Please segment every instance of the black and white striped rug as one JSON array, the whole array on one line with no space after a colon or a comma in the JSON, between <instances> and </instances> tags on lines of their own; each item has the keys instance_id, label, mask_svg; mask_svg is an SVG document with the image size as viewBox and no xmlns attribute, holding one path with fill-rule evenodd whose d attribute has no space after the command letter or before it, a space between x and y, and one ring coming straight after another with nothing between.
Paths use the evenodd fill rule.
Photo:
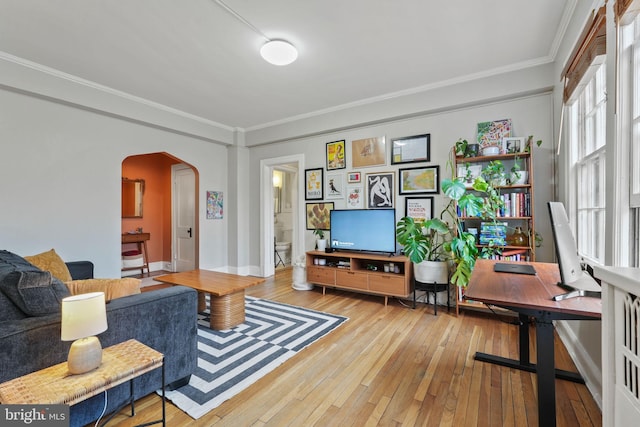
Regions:
<instances>
[{"instance_id":1,"label":"black and white striped rug","mask_svg":"<svg viewBox=\"0 0 640 427\"><path fill-rule=\"evenodd\" d=\"M244 323L229 330L219 331L210 330L208 312L198 314L198 366L188 385L173 391L167 391L166 396L177 406L196 420L249 386L303 349L324 336L345 322L348 318L267 300L247 296L245 300L246 319Z\"/></svg>"}]
</instances>

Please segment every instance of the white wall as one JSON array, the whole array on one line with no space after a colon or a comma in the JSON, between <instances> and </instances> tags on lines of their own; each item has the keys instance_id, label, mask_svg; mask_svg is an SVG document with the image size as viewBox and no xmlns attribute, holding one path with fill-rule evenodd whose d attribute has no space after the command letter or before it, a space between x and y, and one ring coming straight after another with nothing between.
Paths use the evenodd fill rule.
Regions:
<instances>
[{"instance_id":1,"label":"white wall","mask_svg":"<svg viewBox=\"0 0 640 427\"><path fill-rule=\"evenodd\" d=\"M397 170L401 167L411 167L423 164L391 165L389 151L391 138L428 133L431 135L431 160L427 165L440 165L441 176L450 177L451 172L447 165L450 151L455 141L460 137L470 140L475 140L477 122L512 118L514 136L527 136L531 134L545 142L542 147L534 149L536 227L543 235L544 245L537 253L537 260L551 261L553 241L551 237L546 204L553 196L553 177L552 112L552 96L550 92L491 102L484 104L441 111L416 117L304 138L252 147L250 163L251 176L250 195L253 206L250 213L251 235L259 235L260 214L259 203L260 176L258 172L260 160L293 154L303 154L305 158L305 168L326 167L325 147L327 142L346 139L347 168L341 172L354 170L351 166L351 141L364 138L385 136L387 141L387 166L356 169L364 174L383 171L397 171L394 184L395 204L398 218L404 214L404 196L398 196ZM438 215L447 202L443 195L435 195L434 215ZM251 264L259 263L259 251L256 245L251 245ZM311 231L305 231L306 250L313 249L314 241ZM335 208L345 208L345 200L326 200L335 203Z\"/></svg>"},{"instance_id":2,"label":"white wall","mask_svg":"<svg viewBox=\"0 0 640 427\"><path fill-rule=\"evenodd\" d=\"M207 190L227 191L227 147L63 104L19 92L0 89L0 235L2 248L24 255L33 254L53 248L66 260L90 260L94 262L96 277L120 277L121 253L120 185L122 160L130 155L157 152L167 152L195 166L200 174L199 200L200 230L200 267L217 268L227 266L227 220L205 220L205 195Z\"/></svg>"}]
</instances>

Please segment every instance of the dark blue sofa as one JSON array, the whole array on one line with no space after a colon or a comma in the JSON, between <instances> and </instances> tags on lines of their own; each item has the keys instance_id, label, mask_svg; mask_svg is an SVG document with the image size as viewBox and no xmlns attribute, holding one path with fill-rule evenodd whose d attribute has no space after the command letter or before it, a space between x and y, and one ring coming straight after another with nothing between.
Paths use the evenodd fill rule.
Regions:
<instances>
[{"instance_id":1,"label":"dark blue sofa","mask_svg":"<svg viewBox=\"0 0 640 427\"><path fill-rule=\"evenodd\" d=\"M164 354L166 382L170 389L187 383L197 364L197 292L187 287L174 286L111 300L107 305L108 330L98 335L103 348L134 338ZM55 364L66 361L71 342L60 341L60 312L33 317L26 314L2 291L3 280L12 280L12 271L39 270L21 257L8 251L0 250L0 383ZM103 393L71 407L71 426L83 426L96 420L103 410L104 398ZM160 369L143 375L134 381L135 399L140 398L159 389L161 381ZM126 383L109 390L107 414L118 408L129 396L129 385ZM93 277L93 264L87 260L67 263L73 279L87 279ZM57 287L57 292L64 293L67 287Z\"/></svg>"}]
</instances>

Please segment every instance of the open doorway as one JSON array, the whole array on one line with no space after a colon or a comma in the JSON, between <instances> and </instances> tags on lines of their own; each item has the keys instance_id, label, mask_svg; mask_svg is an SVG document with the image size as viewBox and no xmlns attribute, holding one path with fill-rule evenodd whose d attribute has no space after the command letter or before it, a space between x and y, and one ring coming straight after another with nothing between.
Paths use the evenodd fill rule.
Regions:
<instances>
[{"instance_id":1,"label":"open doorway","mask_svg":"<svg viewBox=\"0 0 640 427\"><path fill-rule=\"evenodd\" d=\"M261 242L261 269L264 277L274 275L277 263L281 268L280 258L285 266L290 266L304 251L303 228L300 224L304 216L301 212L302 207L299 196L302 192L300 174L304 167L304 158L301 154L277 158L261 160L261 221L262 225ZM275 250L277 245L280 250Z\"/></svg>"},{"instance_id":2,"label":"open doorway","mask_svg":"<svg viewBox=\"0 0 640 427\"><path fill-rule=\"evenodd\" d=\"M197 202L198 174L196 169L189 165L184 164L181 160L167 153L152 153L130 156L124 159L122 163L122 178L144 181L144 190L141 201L141 215L129 219L123 216L121 230L123 235L141 232L148 234L145 257L148 264L148 271L152 276L154 271L176 271L176 245L173 239L177 234L174 228L173 220L175 216L174 210L179 208L180 212L193 211L191 231L192 250L188 252L190 259L195 267L198 263L198 233ZM187 186L188 190L183 195L176 198L176 186L173 171L176 167L188 170L193 177ZM138 244L122 244L122 253L135 253L138 249ZM122 276L141 274L141 268L123 271ZM140 262L129 258L125 259L123 254L123 268L126 260L128 268L135 262ZM130 240L123 237L123 241Z\"/></svg>"}]
</instances>

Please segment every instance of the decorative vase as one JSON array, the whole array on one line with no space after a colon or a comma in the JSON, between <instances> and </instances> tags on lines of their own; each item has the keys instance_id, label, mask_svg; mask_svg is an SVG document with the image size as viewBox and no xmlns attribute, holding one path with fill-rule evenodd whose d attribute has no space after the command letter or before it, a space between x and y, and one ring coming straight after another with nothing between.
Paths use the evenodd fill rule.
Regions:
<instances>
[{"instance_id":1,"label":"decorative vase","mask_svg":"<svg viewBox=\"0 0 640 427\"><path fill-rule=\"evenodd\" d=\"M528 246L528 236L523 232L521 227L517 226L519 227L516 227L514 232L512 235L510 240L512 245L517 246Z\"/></svg>"},{"instance_id":2,"label":"decorative vase","mask_svg":"<svg viewBox=\"0 0 640 427\"><path fill-rule=\"evenodd\" d=\"M325 251L325 250L327 246L327 239L317 239L317 250L320 251Z\"/></svg>"},{"instance_id":3,"label":"decorative vase","mask_svg":"<svg viewBox=\"0 0 640 427\"><path fill-rule=\"evenodd\" d=\"M479 153L479 144L477 143L471 143L473 144L468 144L467 148L465 152L465 157L477 157Z\"/></svg>"}]
</instances>

